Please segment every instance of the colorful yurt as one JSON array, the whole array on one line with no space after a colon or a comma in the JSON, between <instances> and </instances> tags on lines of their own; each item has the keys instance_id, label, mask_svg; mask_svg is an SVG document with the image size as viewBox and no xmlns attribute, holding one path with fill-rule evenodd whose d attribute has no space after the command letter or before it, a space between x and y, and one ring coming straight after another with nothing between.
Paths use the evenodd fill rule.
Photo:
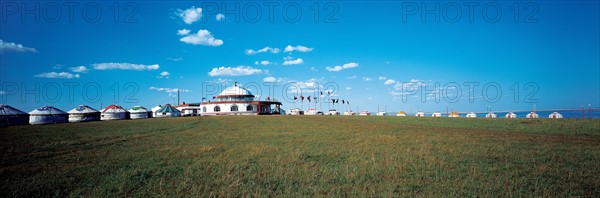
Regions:
<instances>
[{"instance_id":1,"label":"colorful yurt","mask_svg":"<svg viewBox=\"0 0 600 198\"><path fill-rule=\"evenodd\" d=\"M28 124L29 120L29 115L26 113L10 106L6 105L0 104L0 127L5 126L21 125L25 125Z\"/></svg>"},{"instance_id":2,"label":"colorful yurt","mask_svg":"<svg viewBox=\"0 0 600 198\"><path fill-rule=\"evenodd\" d=\"M554 112L550 114L549 117L550 118L560 119L563 118L563 115L557 112Z\"/></svg>"},{"instance_id":3,"label":"colorful yurt","mask_svg":"<svg viewBox=\"0 0 600 198\"><path fill-rule=\"evenodd\" d=\"M61 110L51 106L44 106L30 112L29 113L30 117L29 118L29 124L36 125L41 124L45 124L66 123L68 120L68 114L65 112Z\"/></svg>"},{"instance_id":4,"label":"colorful yurt","mask_svg":"<svg viewBox=\"0 0 600 198\"><path fill-rule=\"evenodd\" d=\"M101 120L120 120L127 119L127 113L128 113L125 109L120 106L114 104L107 107L103 110L102 111L101 116Z\"/></svg>"},{"instance_id":5,"label":"colorful yurt","mask_svg":"<svg viewBox=\"0 0 600 198\"><path fill-rule=\"evenodd\" d=\"M486 114L486 118L497 118L497 114L496 114L492 112L488 112L490 113Z\"/></svg>"},{"instance_id":6,"label":"colorful yurt","mask_svg":"<svg viewBox=\"0 0 600 198\"><path fill-rule=\"evenodd\" d=\"M419 111L414 115L417 117L425 117L425 113L421 111Z\"/></svg>"},{"instance_id":7,"label":"colorful yurt","mask_svg":"<svg viewBox=\"0 0 600 198\"><path fill-rule=\"evenodd\" d=\"M130 114L130 119L143 119L148 118L149 114L147 109L142 106L133 106L132 108L128 110Z\"/></svg>"},{"instance_id":8,"label":"colorful yurt","mask_svg":"<svg viewBox=\"0 0 600 198\"><path fill-rule=\"evenodd\" d=\"M465 116L468 118L476 118L477 116L474 112L470 112Z\"/></svg>"},{"instance_id":9,"label":"colorful yurt","mask_svg":"<svg viewBox=\"0 0 600 198\"><path fill-rule=\"evenodd\" d=\"M511 112L510 112L506 114L505 117L506 118L517 118L517 115L515 113Z\"/></svg>"},{"instance_id":10,"label":"colorful yurt","mask_svg":"<svg viewBox=\"0 0 600 198\"><path fill-rule=\"evenodd\" d=\"M539 118L539 115L538 114L534 112L530 112L530 113L526 115L526 118Z\"/></svg>"},{"instance_id":11,"label":"colorful yurt","mask_svg":"<svg viewBox=\"0 0 600 198\"><path fill-rule=\"evenodd\" d=\"M180 111L173 107L169 104L167 104L155 112L155 116L153 117L177 117L181 116L181 115Z\"/></svg>"},{"instance_id":12,"label":"colorful yurt","mask_svg":"<svg viewBox=\"0 0 600 198\"><path fill-rule=\"evenodd\" d=\"M448 116L449 117L455 118L456 117L460 117L459 113L455 112L451 112Z\"/></svg>"},{"instance_id":13,"label":"colorful yurt","mask_svg":"<svg viewBox=\"0 0 600 198\"><path fill-rule=\"evenodd\" d=\"M78 122L95 121L99 121L100 119L100 112L88 106L84 105L80 105L75 108L69 111L68 112L69 116L68 121L71 122Z\"/></svg>"},{"instance_id":14,"label":"colorful yurt","mask_svg":"<svg viewBox=\"0 0 600 198\"><path fill-rule=\"evenodd\" d=\"M402 117L406 117L407 114L403 111L401 111L397 113L396 116Z\"/></svg>"},{"instance_id":15,"label":"colorful yurt","mask_svg":"<svg viewBox=\"0 0 600 198\"><path fill-rule=\"evenodd\" d=\"M442 117L442 114L439 112L435 112L434 114L433 112L431 116L434 117Z\"/></svg>"}]
</instances>

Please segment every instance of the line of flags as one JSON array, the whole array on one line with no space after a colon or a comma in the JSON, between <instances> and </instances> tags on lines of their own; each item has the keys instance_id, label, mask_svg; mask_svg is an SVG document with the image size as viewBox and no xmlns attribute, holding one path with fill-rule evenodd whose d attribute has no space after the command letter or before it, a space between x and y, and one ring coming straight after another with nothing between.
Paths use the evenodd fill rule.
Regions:
<instances>
[{"instance_id":1,"label":"line of flags","mask_svg":"<svg viewBox=\"0 0 600 198\"><path fill-rule=\"evenodd\" d=\"M312 102L313 99L314 100L316 104L318 101L316 96L312 96L304 97L302 94L299 98L296 96L294 96L294 100L296 100L300 99L302 103L303 102L305 98L306 100L307 98L308 102ZM340 102L340 99L331 99L332 102L330 102L335 104ZM342 99L342 104L349 104L351 103L347 100ZM312 100L311 99L312 97Z\"/></svg>"}]
</instances>

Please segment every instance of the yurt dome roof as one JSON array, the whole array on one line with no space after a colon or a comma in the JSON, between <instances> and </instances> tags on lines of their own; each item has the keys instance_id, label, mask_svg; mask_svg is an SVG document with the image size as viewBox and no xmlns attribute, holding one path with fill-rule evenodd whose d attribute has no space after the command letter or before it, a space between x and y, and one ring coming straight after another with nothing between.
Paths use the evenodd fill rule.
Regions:
<instances>
[{"instance_id":1,"label":"yurt dome roof","mask_svg":"<svg viewBox=\"0 0 600 198\"><path fill-rule=\"evenodd\" d=\"M70 114L77 113L98 113L99 111L86 105L80 105L75 108L67 112Z\"/></svg>"},{"instance_id":2,"label":"yurt dome roof","mask_svg":"<svg viewBox=\"0 0 600 198\"><path fill-rule=\"evenodd\" d=\"M116 105L112 104L114 105L107 106L102 112L103 113L117 113L128 112L120 106Z\"/></svg>"},{"instance_id":3,"label":"yurt dome roof","mask_svg":"<svg viewBox=\"0 0 600 198\"><path fill-rule=\"evenodd\" d=\"M67 114L67 113L63 111L52 106L44 106L30 112L29 114L32 115L62 115Z\"/></svg>"},{"instance_id":4,"label":"yurt dome roof","mask_svg":"<svg viewBox=\"0 0 600 198\"><path fill-rule=\"evenodd\" d=\"M178 110L170 105L171 104L166 104L166 105L157 111L157 112L164 113L168 113L179 112L179 110Z\"/></svg>"},{"instance_id":5,"label":"yurt dome roof","mask_svg":"<svg viewBox=\"0 0 600 198\"><path fill-rule=\"evenodd\" d=\"M133 112L146 112L148 111L145 107L141 106L134 106L128 111Z\"/></svg>"},{"instance_id":6,"label":"yurt dome roof","mask_svg":"<svg viewBox=\"0 0 600 198\"><path fill-rule=\"evenodd\" d=\"M12 107L8 105L0 104L0 115L25 115L28 114L24 112Z\"/></svg>"},{"instance_id":7,"label":"yurt dome roof","mask_svg":"<svg viewBox=\"0 0 600 198\"><path fill-rule=\"evenodd\" d=\"M232 86L225 89L218 95L218 97L237 96L249 96L254 97L250 91L238 85L234 86Z\"/></svg>"}]
</instances>

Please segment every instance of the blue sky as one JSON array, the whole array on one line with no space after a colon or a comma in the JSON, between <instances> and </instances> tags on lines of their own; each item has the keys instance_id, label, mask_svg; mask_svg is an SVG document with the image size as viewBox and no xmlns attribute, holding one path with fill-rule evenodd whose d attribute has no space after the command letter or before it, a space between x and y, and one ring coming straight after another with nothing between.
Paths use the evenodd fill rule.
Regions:
<instances>
[{"instance_id":1,"label":"blue sky","mask_svg":"<svg viewBox=\"0 0 600 198\"><path fill-rule=\"evenodd\" d=\"M600 10L598 1L513 3L509 2L454 3L430 1L426 3L408 1L352 2L280 2L274 7L271 22L269 8L264 2L240 1L238 10L234 10L236 2L198 1L164 2L163 1L125 3L105 2L56 3L40 2L1 2L0 102L28 111L43 105L52 105L67 110L84 103L96 108L114 103L127 107L135 105L151 106L174 102L174 90L180 89L182 102L198 102L213 95L205 86L219 84L233 85L235 81L247 86L262 99L269 97L284 101L284 109L294 107L290 100L298 90L285 89L286 85L299 85L303 96L313 95L318 90L332 90L332 97L350 101L353 109L376 111L387 106L388 112L425 110L446 112L446 107L462 112L474 111L485 112L489 105L494 110L531 109L534 103L538 109L578 108L582 105L600 107ZM277 85L271 94L267 85ZM423 10L435 10L436 3L439 9L430 14ZM473 85L473 93L470 98L469 85ZM473 12L470 16L468 5L472 5ZM294 21L298 9L302 14Z\"/></svg>"}]
</instances>

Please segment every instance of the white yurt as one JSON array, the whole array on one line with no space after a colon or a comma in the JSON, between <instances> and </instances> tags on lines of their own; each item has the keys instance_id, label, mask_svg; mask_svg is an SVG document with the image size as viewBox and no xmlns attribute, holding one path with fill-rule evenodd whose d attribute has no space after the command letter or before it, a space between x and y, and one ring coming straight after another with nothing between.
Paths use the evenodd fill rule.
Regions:
<instances>
[{"instance_id":1,"label":"white yurt","mask_svg":"<svg viewBox=\"0 0 600 198\"><path fill-rule=\"evenodd\" d=\"M459 113L455 112L451 112L448 116L448 117L457 118L455 117L460 117Z\"/></svg>"},{"instance_id":2,"label":"white yurt","mask_svg":"<svg viewBox=\"0 0 600 198\"><path fill-rule=\"evenodd\" d=\"M4 126L23 125L24 125L28 124L29 120L29 114L7 105L0 104L0 127Z\"/></svg>"},{"instance_id":3,"label":"white yurt","mask_svg":"<svg viewBox=\"0 0 600 198\"><path fill-rule=\"evenodd\" d=\"M510 112L506 114L505 117L506 118L517 118L517 115L515 113L511 112Z\"/></svg>"},{"instance_id":4,"label":"white yurt","mask_svg":"<svg viewBox=\"0 0 600 198\"><path fill-rule=\"evenodd\" d=\"M30 112L29 124L36 125L41 124L45 124L66 123L68 120L68 114L65 112L61 110L51 106L44 106Z\"/></svg>"},{"instance_id":5,"label":"white yurt","mask_svg":"<svg viewBox=\"0 0 600 198\"><path fill-rule=\"evenodd\" d=\"M156 106L152 108L151 107L151 111L152 117L156 117L156 112L163 107L161 106L163 105L158 105Z\"/></svg>"},{"instance_id":6,"label":"white yurt","mask_svg":"<svg viewBox=\"0 0 600 198\"><path fill-rule=\"evenodd\" d=\"M557 112L554 112L550 114L549 117L550 118L560 119L563 118L563 115Z\"/></svg>"},{"instance_id":7,"label":"white yurt","mask_svg":"<svg viewBox=\"0 0 600 198\"><path fill-rule=\"evenodd\" d=\"M148 118L149 114L147 109L145 107L141 106L133 106L132 108L128 110L130 114L130 119L143 119Z\"/></svg>"},{"instance_id":8,"label":"white yurt","mask_svg":"<svg viewBox=\"0 0 600 198\"><path fill-rule=\"evenodd\" d=\"M402 117L406 117L408 115L403 111L401 111L397 113L396 116Z\"/></svg>"},{"instance_id":9,"label":"white yurt","mask_svg":"<svg viewBox=\"0 0 600 198\"><path fill-rule=\"evenodd\" d=\"M470 112L465 116L468 118L476 118L477 116L474 112Z\"/></svg>"},{"instance_id":10,"label":"white yurt","mask_svg":"<svg viewBox=\"0 0 600 198\"><path fill-rule=\"evenodd\" d=\"M179 117L181 116L181 112L175 108L170 105L171 104L167 104L155 112L155 116L153 117Z\"/></svg>"},{"instance_id":11,"label":"white yurt","mask_svg":"<svg viewBox=\"0 0 600 198\"><path fill-rule=\"evenodd\" d=\"M417 117L425 117L425 113L421 111L419 111L414 115Z\"/></svg>"},{"instance_id":12,"label":"white yurt","mask_svg":"<svg viewBox=\"0 0 600 198\"><path fill-rule=\"evenodd\" d=\"M539 115L538 114L534 112L530 112L530 113L526 115L526 118L539 118Z\"/></svg>"},{"instance_id":13,"label":"white yurt","mask_svg":"<svg viewBox=\"0 0 600 198\"><path fill-rule=\"evenodd\" d=\"M442 117L442 114L439 112L434 112L436 113L432 113L431 117Z\"/></svg>"},{"instance_id":14,"label":"white yurt","mask_svg":"<svg viewBox=\"0 0 600 198\"><path fill-rule=\"evenodd\" d=\"M80 105L75 108L67 112L69 115L68 121L71 122L78 122L95 121L99 121L100 119L100 112L88 106L84 105Z\"/></svg>"},{"instance_id":15,"label":"white yurt","mask_svg":"<svg viewBox=\"0 0 600 198\"><path fill-rule=\"evenodd\" d=\"M488 112L490 113L486 114L486 118L497 118L497 114L496 114L492 112Z\"/></svg>"},{"instance_id":16,"label":"white yurt","mask_svg":"<svg viewBox=\"0 0 600 198\"><path fill-rule=\"evenodd\" d=\"M114 104L107 107L103 110L102 111L101 116L101 120L105 120L103 121L110 120L120 120L127 119L127 113L128 113L125 109L120 106Z\"/></svg>"}]
</instances>

